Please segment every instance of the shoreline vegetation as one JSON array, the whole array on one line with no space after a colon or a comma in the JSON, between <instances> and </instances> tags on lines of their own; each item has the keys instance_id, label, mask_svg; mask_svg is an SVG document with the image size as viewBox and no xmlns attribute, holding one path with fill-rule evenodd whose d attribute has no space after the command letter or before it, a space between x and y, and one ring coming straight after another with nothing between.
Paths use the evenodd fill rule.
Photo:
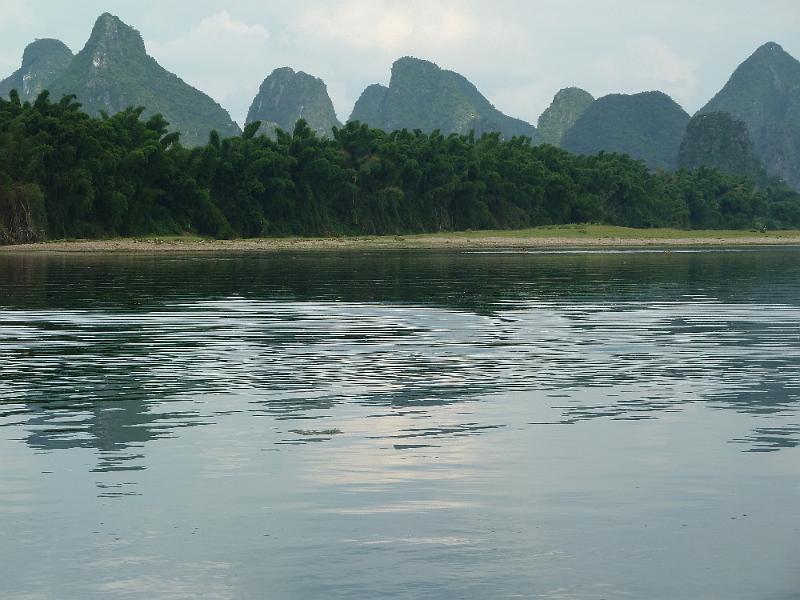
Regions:
<instances>
[{"instance_id":1,"label":"shoreline vegetation","mask_svg":"<svg viewBox=\"0 0 800 600\"><path fill-rule=\"evenodd\" d=\"M565 225L515 230L501 230L449 232L429 234L370 236L302 237L277 237L224 240L192 236L116 238L101 240L70 239L27 244L0 246L0 254L21 253L84 253L247 252L359 250L463 250L518 249L622 248L630 247L670 249L684 247L765 246L800 245L800 230L793 230L761 232L753 230L711 230L643 229L598 225Z\"/></svg>"},{"instance_id":2,"label":"shoreline vegetation","mask_svg":"<svg viewBox=\"0 0 800 600\"><path fill-rule=\"evenodd\" d=\"M260 122L250 123L241 135L224 139L213 131L206 146L186 148L161 115L145 117L143 107L91 118L70 95L54 103L45 90L32 102L23 102L13 90L8 101L0 99L0 243L9 245L65 239L178 239L182 235L223 240L263 239L266 246L332 244L340 248L350 236L396 245L449 245L440 236L471 248L479 243L462 234L442 234L437 232L482 231L481 238L503 238L483 246L527 245L519 231L578 223L591 223L652 230L632 238L657 237L656 227L683 230L679 237L706 239L695 232L706 230L757 232L800 230L800 194L779 181L758 181L702 167L691 171L652 171L631 156L602 153L595 156L576 155L522 136L504 140L499 134L453 135L402 130L389 133L354 122L333 130L333 138L321 138L300 119L291 133L278 130L273 138L258 134ZM331 242L286 242L290 239L323 239L335 236ZM240 246L246 242L217 242L218 247ZM542 245L542 231L532 236Z\"/></svg>"}]
</instances>

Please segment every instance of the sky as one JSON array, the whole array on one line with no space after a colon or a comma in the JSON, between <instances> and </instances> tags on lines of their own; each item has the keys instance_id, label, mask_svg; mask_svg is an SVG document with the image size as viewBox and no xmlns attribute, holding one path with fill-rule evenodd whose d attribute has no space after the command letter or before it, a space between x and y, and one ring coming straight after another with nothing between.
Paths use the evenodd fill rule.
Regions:
<instances>
[{"instance_id":1,"label":"sky","mask_svg":"<svg viewBox=\"0 0 800 600\"><path fill-rule=\"evenodd\" d=\"M372 83L388 84L392 61L407 55L427 59L464 75L502 112L534 123L561 87L580 86L598 97L610 93L633 93L657 89L668 93L690 113L697 111L723 86L736 66L767 40L776 42L800 59L800 2L796 0L603 0L220 0L0 0L0 79L18 68L25 45L36 38L61 38L75 53L82 48L98 15L109 11L140 31L149 52L165 67L222 104L241 124L262 80L274 69L285 65L323 78L340 119L346 120L363 88Z\"/></svg>"}]
</instances>

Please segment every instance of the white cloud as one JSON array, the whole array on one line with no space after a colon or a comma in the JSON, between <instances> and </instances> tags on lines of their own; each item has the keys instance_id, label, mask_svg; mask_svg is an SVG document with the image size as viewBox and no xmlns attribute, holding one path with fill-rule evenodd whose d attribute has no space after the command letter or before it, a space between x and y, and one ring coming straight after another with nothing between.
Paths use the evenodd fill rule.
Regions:
<instances>
[{"instance_id":1,"label":"white cloud","mask_svg":"<svg viewBox=\"0 0 800 600\"><path fill-rule=\"evenodd\" d=\"M458 44L474 36L481 25L468 10L460 6L435 0L426 2L414 1L400 3L387 0L346 0L338 3L320 3L302 10L297 21L297 31L307 35L312 35L359 49L375 49L386 52L396 52L417 43L427 47L432 42L441 46Z\"/></svg>"},{"instance_id":2,"label":"white cloud","mask_svg":"<svg viewBox=\"0 0 800 600\"><path fill-rule=\"evenodd\" d=\"M375 53L393 60L405 54L441 60L471 57L479 60L487 55L487 46L491 46L492 53L507 54L513 52L529 34L523 24L503 17L499 12L489 11L480 2L447 0L344 0L336 3L322 2L305 2L291 25L296 36L305 39L313 39L316 46L347 48L366 57Z\"/></svg>"}]
</instances>

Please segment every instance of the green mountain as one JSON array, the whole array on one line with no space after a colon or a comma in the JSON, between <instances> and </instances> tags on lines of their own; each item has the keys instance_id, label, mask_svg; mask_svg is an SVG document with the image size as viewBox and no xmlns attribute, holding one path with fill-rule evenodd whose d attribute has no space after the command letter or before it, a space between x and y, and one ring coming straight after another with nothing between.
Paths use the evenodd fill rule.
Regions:
<instances>
[{"instance_id":1,"label":"green mountain","mask_svg":"<svg viewBox=\"0 0 800 600\"><path fill-rule=\"evenodd\" d=\"M599 99L590 105L563 137L561 147L576 154L592 155L601 152L627 154L636 159L643 160L650 169L661 169L672 170L676 168L678 151L689 120L689 115L665 93L654 91L632 95L612 94Z\"/></svg>"},{"instance_id":2,"label":"green mountain","mask_svg":"<svg viewBox=\"0 0 800 600\"><path fill-rule=\"evenodd\" d=\"M451 133L466 134L473 130L478 135L487 132L500 132L504 138L523 135L538 141L538 135L535 127L521 120L508 117L495 108L478 90L474 85L458 73L442 69L432 62L405 56L394 63L389 88L372 85L366 89L357 103L350 120L365 122L371 126L389 131L404 129L428 132L439 130L446 135Z\"/></svg>"},{"instance_id":3,"label":"green mountain","mask_svg":"<svg viewBox=\"0 0 800 600\"><path fill-rule=\"evenodd\" d=\"M757 154L769 174L780 177L790 186L800 190L800 63L775 43L766 43L737 68L723 88L699 113L726 112L745 123Z\"/></svg>"},{"instance_id":4,"label":"green mountain","mask_svg":"<svg viewBox=\"0 0 800 600\"><path fill-rule=\"evenodd\" d=\"M24 50L21 68L0 83L0 97L7 97L11 90L16 89L23 101L34 99L58 77L65 72L73 58L73 53L64 43L55 39L39 39L28 45Z\"/></svg>"},{"instance_id":5,"label":"green mountain","mask_svg":"<svg viewBox=\"0 0 800 600\"><path fill-rule=\"evenodd\" d=\"M356 102L353 111L349 120L364 123L374 128L382 128L384 124L384 104L389 91L388 87L378 84L374 84L367 87Z\"/></svg>"},{"instance_id":6,"label":"green mountain","mask_svg":"<svg viewBox=\"0 0 800 600\"><path fill-rule=\"evenodd\" d=\"M181 132L184 145L198 145L207 142L210 130L216 130L223 136L239 135L240 129L224 109L209 97L166 70L147 54L141 35L116 17L106 13L99 17L85 46L74 58L66 71L51 84L50 91L56 99L65 94L75 94L85 110L91 114L103 112L113 114L132 106L145 106L147 115L161 113L169 122L172 130Z\"/></svg>"},{"instance_id":7,"label":"green mountain","mask_svg":"<svg viewBox=\"0 0 800 600\"><path fill-rule=\"evenodd\" d=\"M269 133L278 127L288 132L293 131L296 122L300 119L305 119L311 129L320 135L330 137L333 127L340 127L331 99L328 95L325 83L320 79L303 72L296 72L289 67L275 69L264 81L249 110L246 122L262 121L262 130Z\"/></svg>"},{"instance_id":8,"label":"green mountain","mask_svg":"<svg viewBox=\"0 0 800 600\"><path fill-rule=\"evenodd\" d=\"M556 94L551 104L538 119L538 129L542 142L556 146L559 145L565 133L574 125L577 120L595 100L591 94L579 88L569 87L561 90Z\"/></svg>"},{"instance_id":9,"label":"green mountain","mask_svg":"<svg viewBox=\"0 0 800 600\"><path fill-rule=\"evenodd\" d=\"M728 113L718 112L695 115L689 122L678 156L678 167L690 170L696 169L703 166L716 169L723 173L731 175L744 175L756 180L762 180L764 173L760 162L756 157L745 123L734 118Z\"/></svg>"}]
</instances>

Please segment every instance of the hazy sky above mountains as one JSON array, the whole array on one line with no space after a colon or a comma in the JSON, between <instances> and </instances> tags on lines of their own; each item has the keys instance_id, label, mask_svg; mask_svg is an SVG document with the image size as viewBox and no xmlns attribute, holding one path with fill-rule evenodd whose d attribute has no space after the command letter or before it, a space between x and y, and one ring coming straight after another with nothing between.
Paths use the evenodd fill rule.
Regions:
<instances>
[{"instance_id":1,"label":"hazy sky above mountains","mask_svg":"<svg viewBox=\"0 0 800 600\"><path fill-rule=\"evenodd\" d=\"M76 52L82 48L98 15L109 11L142 33L149 51L163 66L214 97L241 123L262 80L276 67L289 66L324 78L340 118L346 120L359 93L370 83L388 83L391 62L405 54L428 59L465 75L503 112L535 123L558 89L573 84L598 96L614 92L628 93L656 89L669 93L691 113L698 109L723 86L735 67L764 42L775 41L796 57L800 57L800 7L797 0L677 0L644 2L640 0L491 0L193 0L189 2L158 0L0 0L0 79L18 68L24 46L35 38L50 37L61 39Z\"/></svg>"}]
</instances>

